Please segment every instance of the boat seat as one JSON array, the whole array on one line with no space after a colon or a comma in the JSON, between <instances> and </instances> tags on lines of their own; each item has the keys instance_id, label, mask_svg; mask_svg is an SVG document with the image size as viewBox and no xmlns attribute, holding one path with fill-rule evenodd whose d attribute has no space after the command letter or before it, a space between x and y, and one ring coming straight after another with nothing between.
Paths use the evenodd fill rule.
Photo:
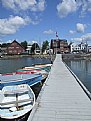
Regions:
<instances>
[{"instance_id":1,"label":"boat seat","mask_svg":"<svg viewBox=\"0 0 91 121\"><path fill-rule=\"evenodd\" d=\"M12 104L16 104L16 101L12 101L10 102L0 103L1 106ZM31 101L33 101L33 99L23 99L25 100L21 100L17 101L17 103L21 103Z\"/></svg>"}]
</instances>

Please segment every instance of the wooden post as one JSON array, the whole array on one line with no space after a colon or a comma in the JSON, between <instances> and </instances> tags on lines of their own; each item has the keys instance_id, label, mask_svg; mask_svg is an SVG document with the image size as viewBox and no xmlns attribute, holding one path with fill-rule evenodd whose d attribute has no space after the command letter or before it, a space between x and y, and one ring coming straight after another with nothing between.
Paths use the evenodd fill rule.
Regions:
<instances>
[{"instance_id":1,"label":"wooden post","mask_svg":"<svg viewBox=\"0 0 91 121\"><path fill-rule=\"evenodd\" d=\"M16 107L18 111L18 92L16 95Z\"/></svg>"}]
</instances>

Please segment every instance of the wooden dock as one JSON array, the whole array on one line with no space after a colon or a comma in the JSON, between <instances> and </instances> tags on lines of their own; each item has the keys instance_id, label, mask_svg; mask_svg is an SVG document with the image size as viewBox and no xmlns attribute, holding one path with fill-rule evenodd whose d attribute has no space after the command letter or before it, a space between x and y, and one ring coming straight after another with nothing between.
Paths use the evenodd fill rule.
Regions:
<instances>
[{"instance_id":1,"label":"wooden dock","mask_svg":"<svg viewBox=\"0 0 91 121\"><path fill-rule=\"evenodd\" d=\"M68 69L62 61L61 54L57 55L55 60L52 66L51 70L47 79L43 86L36 102L35 106L32 111L28 119L28 121L91 121L91 97L88 91L80 81L80 80L75 78L73 75ZM1 90L0 92L0 98L1 96ZM0 99L1 101L1 97Z\"/></svg>"},{"instance_id":2,"label":"wooden dock","mask_svg":"<svg viewBox=\"0 0 91 121\"><path fill-rule=\"evenodd\" d=\"M63 62L62 63L61 55L57 55L55 60L52 66L52 68L48 78L47 79L40 93L37 102L36 100L36 104L30 115L28 119L28 121L91 121L91 101L89 97L88 97L86 93L89 93L83 85L83 89L80 81L80 85L77 80L67 68Z\"/></svg>"}]
</instances>

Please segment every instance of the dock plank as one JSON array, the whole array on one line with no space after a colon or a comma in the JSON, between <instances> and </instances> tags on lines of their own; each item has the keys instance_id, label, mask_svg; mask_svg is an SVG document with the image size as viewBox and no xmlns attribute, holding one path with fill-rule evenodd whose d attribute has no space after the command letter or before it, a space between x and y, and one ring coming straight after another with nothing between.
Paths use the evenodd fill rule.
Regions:
<instances>
[{"instance_id":1,"label":"dock plank","mask_svg":"<svg viewBox=\"0 0 91 121\"><path fill-rule=\"evenodd\" d=\"M67 68L63 62L60 54L58 54L52 66L52 68L50 73L45 83L42 88L38 98L36 102L35 106L32 111L28 119L28 121L91 121L91 101L84 91L75 78Z\"/></svg>"}]
</instances>

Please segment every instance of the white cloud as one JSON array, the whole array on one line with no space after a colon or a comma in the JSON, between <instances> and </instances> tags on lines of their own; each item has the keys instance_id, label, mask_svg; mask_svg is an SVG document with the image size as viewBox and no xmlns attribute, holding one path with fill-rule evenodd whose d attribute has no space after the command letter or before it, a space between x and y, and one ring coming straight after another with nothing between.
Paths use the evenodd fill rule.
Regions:
<instances>
[{"instance_id":1,"label":"white cloud","mask_svg":"<svg viewBox=\"0 0 91 121\"><path fill-rule=\"evenodd\" d=\"M81 42L82 42L82 38L78 37L80 38L71 38L72 41Z\"/></svg>"},{"instance_id":2,"label":"white cloud","mask_svg":"<svg viewBox=\"0 0 91 121\"><path fill-rule=\"evenodd\" d=\"M80 17L84 17L87 12L91 12L91 0L62 0L57 6L57 10L59 17L63 18L64 17L65 17L70 14L77 11L78 10L80 10Z\"/></svg>"},{"instance_id":3,"label":"white cloud","mask_svg":"<svg viewBox=\"0 0 91 121\"><path fill-rule=\"evenodd\" d=\"M78 23L76 24L77 30L78 33L83 33L85 29L86 25L85 24Z\"/></svg>"},{"instance_id":4,"label":"white cloud","mask_svg":"<svg viewBox=\"0 0 91 121\"><path fill-rule=\"evenodd\" d=\"M16 33L17 30L21 27L27 25L30 21L31 23L31 19L27 18L29 17L23 18L22 18L18 16L12 17L14 16L11 16L7 19L0 19L0 35L7 35Z\"/></svg>"},{"instance_id":5,"label":"white cloud","mask_svg":"<svg viewBox=\"0 0 91 121\"><path fill-rule=\"evenodd\" d=\"M91 33L88 33L82 36L80 37L84 40L82 41L91 41Z\"/></svg>"},{"instance_id":6,"label":"white cloud","mask_svg":"<svg viewBox=\"0 0 91 121\"><path fill-rule=\"evenodd\" d=\"M46 2L44 1L46 0L39 0L37 3L37 0L0 0L2 1L2 5L7 8L10 9L15 10L13 11L18 11L23 10L24 11L28 10L35 11L44 11Z\"/></svg>"},{"instance_id":7,"label":"white cloud","mask_svg":"<svg viewBox=\"0 0 91 121\"><path fill-rule=\"evenodd\" d=\"M61 18L65 17L69 14L76 11L77 9L77 2L76 4L75 0L63 0L62 2L57 5L57 8L58 14Z\"/></svg>"},{"instance_id":8,"label":"white cloud","mask_svg":"<svg viewBox=\"0 0 91 121\"><path fill-rule=\"evenodd\" d=\"M14 40L9 40L5 43L12 43L13 41Z\"/></svg>"},{"instance_id":9,"label":"white cloud","mask_svg":"<svg viewBox=\"0 0 91 121\"><path fill-rule=\"evenodd\" d=\"M80 36L82 37L76 38L71 38L72 41L80 42L84 41L82 42L91 42L91 33L87 33L87 34Z\"/></svg>"},{"instance_id":10,"label":"white cloud","mask_svg":"<svg viewBox=\"0 0 91 121\"><path fill-rule=\"evenodd\" d=\"M84 17L87 12L91 12L91 0L76 0L78 5L81 10L81 15L79 16Z\"/></svg>"},{"instance_id":11,"label":"white cloud","mask_svg":"<svg viewBox=\"0 0 91 121\"><path fill-rule=\"evenodd\" d=\"M33 39L32 44L36 43L38 42L34 40Z\"/></svg>"},{"instance_id":12,"label":"white cloud","mask_svg":"<svg viewBox=\"0 0 91 121\"><path fill-rule=\"evenodd\" d=\"M81 17L84 17L85 15L88 11L91 12L91 0L77 0L77 2L78 2L81 9Z\"/></svg>"},{"instance_id":13,"label":"white cloud","mask_svg":"<svg viewBox=\"0 0 91 121\"><path fill-rule=\"evenodd\" d=\"M50 34L48 35L53 34L54 34L54 31L50 29L49 30L42 32L45 34Z\"/></svg>"},{"instance_id":14,"label":"white cloud","mask_svg":"<svg viewBox=\"0 0 91 121\"><path fill-rule=\"evenodd\" d=\"M72 34L76 33L76 31L70 30L69 33Z\"/></svg>"},{"instance_id":15,"label":"white cloud","mask_svg":"<svg viewBox=\"0 0 91 121\"><path fill-rule=\"evenodd\" d=\"M45 9L45 2L46 4L45 0L39 0L39 2L31 8L31 11L36 11L34 12L39 11L44 11Z\"/></svg>"},{"instance_id":16,"label":"white cloud","mask_svg":"<svg viewBox=\"0 0 91 121\"><path fill-rule=\"evenodd\" d=\"M88 11L91 12L91 0L88 0Z\"/></svg>"}]
</instances>

